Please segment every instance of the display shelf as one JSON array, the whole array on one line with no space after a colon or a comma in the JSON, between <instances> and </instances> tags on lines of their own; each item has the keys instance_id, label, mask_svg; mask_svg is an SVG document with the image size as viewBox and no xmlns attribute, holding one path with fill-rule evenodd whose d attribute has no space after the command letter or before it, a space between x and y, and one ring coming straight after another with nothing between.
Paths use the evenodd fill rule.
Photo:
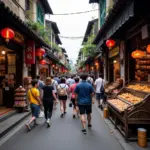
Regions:
<instances>
[{"instance_id":1,"label":"display shelf","mask_svg":"<svg viewBox=\"0 0 150 150\"><path fill-rule=\"evenodd\" d=\"M27 99L26 101L27 97L26 90L22 87L21 86L15 90L15 95L14 93L15 99L14 97L15 102L14 103L14 107L18 108L19 107L26 107L27 105Z\"/></svg>"},{"instance_id":2,"label":"display shelf","mask_svg":"<svg viewBox=\"0 0 150 150\"><path fill-rule=\"evenodd\" d=\"M132 129L130 129L130 125L135 125L134 129L135 128L137 124L143 125L147 124L150 125L150 108L149 110L150 104L150 95L149 93L145 93L140 91L134 91L133 89L131 90L127 88L123 88L117 95L115 99L118 99L123 102L129 104L129 107L128 107L122 111L118 110L117 106L115 106L108 101L107 103L109 112L110 112L110 118L111 122L112 120L115 126L122 134L125 138L126 141L131 140L137 140L137 138L131 136L133 135L128 133L132 131ZM129 102L125 99L119 97L118 95L122 94L124 93L130 93L134 95L143 99L142 101L135 104L133 104ZM125 131L121 130L122 127L124 130ZM120 127L120 122L121 123L121 129ZM150 138L149 136L148 138Z\"/></svg>"}]
</instances>

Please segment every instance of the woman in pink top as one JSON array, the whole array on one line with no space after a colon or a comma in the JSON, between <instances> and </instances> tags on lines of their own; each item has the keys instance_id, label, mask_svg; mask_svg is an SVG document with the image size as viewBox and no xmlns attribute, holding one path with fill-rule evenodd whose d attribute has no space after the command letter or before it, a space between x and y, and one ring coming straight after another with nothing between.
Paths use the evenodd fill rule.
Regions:
<instances>
[{"instance_id":1,"label":"woman in pink top","mask_svg":"<svg viewBox=\"0 0 150 150\"><path fill-rule=\"evenodd\" d=\"M76 96L74 92L74 91L76 87L79 82L79 78L77 76L75 79L75 83L70 86L70 87L71 101L73 105L73 118L76 118L76 113L78 116L78 110L75 100L76 102L75 98L76 100Z\"/></svg>"}]
</instances>

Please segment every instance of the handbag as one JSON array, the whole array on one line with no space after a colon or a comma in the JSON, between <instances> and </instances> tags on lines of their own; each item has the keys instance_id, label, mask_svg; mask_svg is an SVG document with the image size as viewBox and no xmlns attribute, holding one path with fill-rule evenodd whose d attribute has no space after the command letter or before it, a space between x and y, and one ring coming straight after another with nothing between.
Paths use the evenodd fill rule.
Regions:
<instances>
[{"instance_id":1,"label":"handbag","mask_svg":"<svg viewBox=\"0 0 150 150\"><path fill-rule=\"evenodd\" d=\"M72 107L72 103L70 101L69 106L70 107Z\"/></svg>"},{"instance_id":2,"label":"handbag","mask_svg":"<svg viewBox=\"0 0 150 150\"><path fill-rule=\"evenodd\" d=\"M103 78L102 80L102 84L100 88L100 93L104 95L105 91L103 84Z\"/></svg>"}]
</instances>

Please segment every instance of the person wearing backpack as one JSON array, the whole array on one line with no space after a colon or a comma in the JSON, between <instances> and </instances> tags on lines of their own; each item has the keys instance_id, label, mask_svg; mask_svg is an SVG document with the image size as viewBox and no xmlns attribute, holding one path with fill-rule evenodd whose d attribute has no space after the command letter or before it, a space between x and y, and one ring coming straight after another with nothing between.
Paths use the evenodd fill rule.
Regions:
<instances>
[{"instance_id":1,"label":"person wearing backpack","mask_svg":"<svg viewBox=\"0 0 150 150\"><path fill-rule=\"evenodd\" d=\"M95 87L96 91L95 89L96 93L96 99L98 103L98 107L102 109L103 109L102 104L103 104L104 92L104 82L105 82L103 78L102 80L102 75L100 74L98 79L96 79L95 83Z\"/></svg>"},{"instance_id":2,"label":"person wearing backpack","mask_svg":"<svg viewBox=\"0 0 150 150\"><path fill-rule=\"evenodd\" d=\"M60 106L61 116L59 117L63 118L64 116L65 113L66 115L66 102L68 97L69 89L68 84L67 86L65 78L61 78L60 83L57 87L58 98L60 102Z\"/></svg>"}]
</instances>

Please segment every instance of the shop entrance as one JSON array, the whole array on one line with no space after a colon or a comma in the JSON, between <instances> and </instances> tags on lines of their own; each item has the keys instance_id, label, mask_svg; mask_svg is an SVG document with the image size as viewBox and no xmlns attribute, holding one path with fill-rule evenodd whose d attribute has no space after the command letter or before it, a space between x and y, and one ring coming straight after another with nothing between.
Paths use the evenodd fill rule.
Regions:
<instances>
[{"instance_id":1,"label":"shop entrance","mask_svg":"<svg viewBox=\"0 0 150 150\"><path fill-rule=\"evenodd\" d=\"M115 82L119 77L120 79L120 69L119 56L115 57L110 60L110 70L109 68L110 72L110 82Z\"/></svg>"}]
</instances>

